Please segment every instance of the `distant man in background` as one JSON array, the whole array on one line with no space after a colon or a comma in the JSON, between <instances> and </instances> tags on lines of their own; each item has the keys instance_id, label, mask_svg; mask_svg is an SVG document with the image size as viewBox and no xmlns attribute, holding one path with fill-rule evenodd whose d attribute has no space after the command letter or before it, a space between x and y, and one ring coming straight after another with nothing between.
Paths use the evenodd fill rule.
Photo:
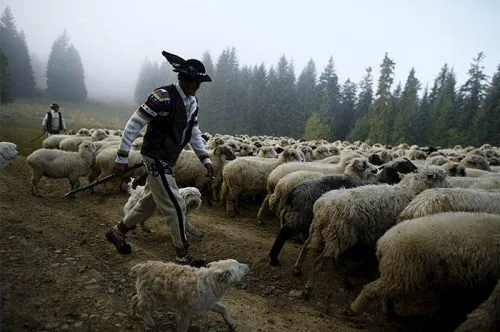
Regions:
<instances>
[{"instance_id":1,"label":"distant man in background","mask_svg":"<svg viewBox=\"0 0 500 332\"><path fill-rule=\"evenodd\" d=\"M143 141L141 153L148 174L144 191L144 195L134 207L115 226L108 229L105 235L108 241L113 244L118 252L122 254L130 254L131 246L126 242L125 234L139 222L143 221L153 214L156 207L160 210L170 229L171 237L176 256L175 262L181 264L188 264L194 266L204 266L204 260L196 259L189 254L188 249L190 245L186 237L186 230L194 237L202 237L203 233L195 229L187 229L186 212L185 202L180 195L172 170L184 146L189 143L201 162L206 168L207 176L213 179L215 174L215 170L205 148L205 144L198 126L198 102L195 95L202 82L211 82L211 78L206 74L204 65L198 60L194 59L185 60L173 54L163 51L162 53L173 67L173 71L178 73L178 83L157 88L151 93L143 104L135 111L126 124L118 150L113 173L120 176L124 174L128 165L128 156L132 143L143 127L148 126Z\"/></svg>"},{"instance_id":2,"label":"distant man in background","mask_svg":"<svg viewBox=\"0 0 500 332\"><path fill-rule=\"evenodd\" d=\"M49 133L49 136L53 134L58 134L62 131L66 132L66 126L65 121L60 110L60 106L56 103L50 105L51 110L46 113L42 121L42 130Z\"/></svg>"}]
</instances>

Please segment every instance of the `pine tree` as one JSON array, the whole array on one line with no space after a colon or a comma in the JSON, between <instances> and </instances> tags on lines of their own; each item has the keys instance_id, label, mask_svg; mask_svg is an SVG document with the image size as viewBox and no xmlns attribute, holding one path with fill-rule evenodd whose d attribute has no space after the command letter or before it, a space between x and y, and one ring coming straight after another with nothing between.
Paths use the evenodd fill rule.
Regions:
<instances>
[{"instance_id":1,"label":"pine tree","mask_svg":"<svg viewBox=\"0 0 500 332\"><path fill-rule=\"evenodd\" d=\"M420 90L420 84L418 80L415 76L415 69L412 68L406 81L404 89L398 103L398 110L392 132L392 143L396 144L405 142L410 144L415 141L419 133L415 128L416 121L419 109L418 91Z\"/></svg>"},{"instance_id":2,"label":"pine tree","mask_svg":"<svg viewBox=\"0 0 500 332\"><path fill-rule=\"evenodd\" d=\"M264 95L267 102L265 113L266 114L264 132L269 135L275 135L279 132L282 132L278 117L279 111L279 106L281 90L280 84L278 80L278 76L275 68L271 66L268 73L268 87L266 90Z\"/></svg>"},{"instance_id":3,"label":"pine tree","mask_svg":"<svg viewBox=\"0 0 500 332\"><path fill-rule=\"evenodd\" d=\"M134 92L134 100L137 105L142 105L151 92L155 89L163 85L160 81L159 68L156 62L152 63L146 58L143 62L140 69ZM170 64L167 65L171 68Z\"/></svg>"},{"instance_id":4,"label":"pine tree","mask_svg":"<svg viewBox=\"0 0 500 332\"><path fill-rule=\"evenodd\" d=\"M388 144L390 140L391 121L393 105L392 104L392 98L390 90L393 81L393 77L395 62L387 56L386 52L381 67L381 71L376 96L377 94L377 99L375 101L373 106L374 116L371 126L369 137L376 143Z\"/></svg>"},{"instance_id":5,"label":"pine tree","mask_svg":"<svg viewBox=\"0 0 500 332\"><path fill-rule=\"evenodd\" d=\"M307 121L305 127L304 133L302 137L305 140L322 140L322 139L326 140L330 135L330 128L317 114L313 114Z\"/></svg>"},{"instance_id":6,"label":"pine tree","mask_svg":"<svg viewBox=\"0 0 500 332\"><path fill-rule=\"evenodd\" d=\"M316 83L317 77L316 67L313 60L311 59L301 73L297 81L297 102L296 113L290 116L291 122L297 124L296 129L289 134L295 137L300 137L303 130L302 124L305 124L308 118L319 109L319 105L317 95L318 91Z\"/></svg>"},{"instance_id":7,"label":"pine tree","mask_svg":"<svg viewBox=\"0 0 500 332\"><path fill-rule=\"evenodd\" d=\"M203 130L210 132L214 132L216 128L215 123L215 114L217 110L214 105L214 95L213 90L214 82L217 82L218 79L215 75L215 71L213 63L212 58L209 52L205 52L202 56L202 60L201 60L205 67L207 74L212 78L212 82L202 83L199 92L197 93L200 110L200 125Z\"/></svg>"},{"instance_id":8,"label":"pine tree","mask_svg":"<svg viewBox=\"0 0 500 332\"><path fill-rule=\"evenodd\" d=\"M325 119L330 127L332 136L330 139L339 139L335 136L335 124L337 120L338 114L340 111L341 103L340 86L338 82L338 78L334 66L333 56L330 56L328 63L324 70L321 74L319 80L319 95L320 105L318 115L321 119Z\"/></svg>"},{"instance_id":9,"label":"pine tree","mask_svg":"<svg viewBox=\"0 0 500 332\"><path fill-rule=\"evenodd\" d=\"M341 91L341 105L337 123L336 124L336 132L335 136L344 141L350 132L354 125L354 114L355 112L357 85L348 78L343 85Z\"/></svg>"},{"instance_id":10,"label":"pine tree","mask_svg":"<svg viewBox=\"0 0 500 332\"><path fill-rule=\"evenodd\" d=\"M9 7L6 7L0 19L0 50L7 57L9 65L5 68L11 79L12 97L31 97L34 95L35 83L33 71L31 65L28 48L26 42L24 31L18 32L13 15Z\"/></svg>"},{"instance_id":11,"label":"pine tree","mask_svg":"<svg viewBox=\"0 0 500 332\"><path fill-rule=\"evenodd\" d=\"M363 140L367 140L370 130L370 125L373 114L372 110L373 98L373 90L372 67L367 67L365 75L360 83L360 90L354 112L354 126L347 137L349 141Z\"/></svg>"},{"instance_id":12,"label":"pine tree","mask_svg":"<svg viewBox=\"0 0 500 332\"><path fill-rule=\"evenodd\" d=\"M413 143L421 146L426 145L435 144L429 140L430 133L429 128L431 123L430 116L430 109L431 107L430 102L430 98L427 85L423 94L418 113L416 117L415 123L415 127L413 129L416 133L413 138Z\"/></svg>"},{"instance_id":13,"label":"pine tree","mask_svg":"<svg viewBox=\"0 0 500 332\"><path fill-rule=\"evenodd\" d=\"M218 79L211 83L212 84L213 98L213 105L217 112L213 116L215 128L220 132L232 134L237 133L234 126L235 122L233 121L238 104L240 95L238 94L240 85L239 78L239 66L235 48L233 47L225 49L219 57L215 69L215 77Z\"/></svg>"},{"instance_id":14,"label":"pine tree","mask_svg":"<svg viewBox=\"0 0 500 332\"><path fill-rule=\"evenodd\" d=\"M87 97L87 91L85 86L83 66L78 52L74 46L70 43L66 30L64 30L61 36L56 39L52 46L48 61L47 70L47 93L55 100L84 101Z\"/></svg>"},{"instance_id":15,"label":"pine tree","mask_svg":"<svg viewBox=\"0 0 500 332\"><path fill-rule=\"evenodd\" d=\"M42 90L46 90L47 86L46 85L46 66L35 53L32 53L30 57L35 79L36 87L37 89Z\"/></svg>"},{"instance_id":16,"label":"pine tree","mask_svg":"<svg viewBox=\"0 0 500 332\"><path fill-rule=\"evenodd\" d=\"M241 83L242 90L240 94L241 98L240 97L239 103L238 112L236 112L234 120L236 121L236 129L238 133L250 133L251 124L248 120L253 109L252 102L253 95L252 86L252 69L248 66L244 65L241 69L239 74Z\"/></svg>"},{"instance_id":17,"label":"pine tree","mask_svg":"<svg viewBox=\"0 0 500 332\"><path fill-rule=\"evenodd\" d=\"M459 135L456 126L456 118L455 114L456 100L456 94L455 89L456 79L453 70L448 68L446 63L442 68L438 76L435 81L431 94L430 103L430 119L431 129L429 139L434 144L442 146L449 146L453 144L463 144L463 139L462 135Z\"/></svg>"},{"instance_id":18,"label":"pine tree","mask_svg":"<svg viewBox=\"0 0 500 332\"><path fill-rule=\"evenodd\" d=\"M247 115L246 120L248 123L248 134L253 135L263 135L268 133L265 130L267 123L267 119L266 106L267 104L265 91L267 90L267 73L264 64L259 65L261 66L255 66L252 70L246 96L247 108Z\"/></svg>"},{"instance_id":19,"label":"pine tree","mask_svg":"<svg viewBox=\"0 0 500 332\"><path fill-rule=\"evenodd\" d=\"M8 60L6 56L0 50L0 104L5 104L9 103L13 101L12 96L11 87L12 89L12 82L9 74L7 70L8 64Z\"/></svg>"},{"instance_id":20,"label":"pine tree","mask_svg":"<svg viewBox=\"0 0 500 332\"><path fill-rule=\"evenodd\" d=\"M69 92L68 99L74 101L85 101L87 97L87 91L84 79L84 71L82 62L79 53L73 45L70 45L67 50L68 64L68 75L71 81L71 89L67 92Z\"/></svg>"},{"instance_id":21,"label":"pine tree","mask_svg":"<svg viewBox=\"0 0 500 332\"><path fill-rule=\"evenodd\" d=\"M487 76L484 72L484 67L482 64L484 57L484 55L481 51L476 58L475 57L468 72L469 77L465 83L460 89L457 98L458 109L457 120L457 129L463 133L467 133L468 139L472 139L475 137L475 133L470 131L471 128L470 123L479 110L484 99L488 88L487 81Z\"/></svg>"},{"instance_id":22,"label":"pine tree","mask_svg":"<svg viewBox=\"0 0 500 332\"><path fill-rule=\"evenodd\" d=\"M483 103L479 111L475 115L472 122L473 123L472 127L474 135L473 139L471 143L477 146L487 143L491 144L495 146L500 146L500 64L492 78L491 84L488 89Z\"/></svg>"}]
</instances>

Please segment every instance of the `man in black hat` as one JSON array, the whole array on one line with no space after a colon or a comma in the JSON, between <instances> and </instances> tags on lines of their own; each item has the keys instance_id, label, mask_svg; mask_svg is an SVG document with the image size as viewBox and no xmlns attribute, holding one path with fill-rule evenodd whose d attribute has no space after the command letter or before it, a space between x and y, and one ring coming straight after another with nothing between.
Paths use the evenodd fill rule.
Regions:
<instances>
[{"instance_id":1,"label":"man in black hat","mask_svg":"<svg viewBox=\"0 0 500 332\"><path fill-rule=\"evenodd\" d=\"M61 130L66 132L66 126L65 121L60 110L60 106L56 103L50 105L51 110L46 113L42 121L42 130L49 133L49 136L53 134L59 134Z\"/></svg>"},{"instance_id":2,"label":"man in black hat","mask_svg":"<svg viewBox=\"0 0 500 332\"><path fill-rule=\"evenodd\" d=\"M202 82L211 82L211 78L206 74L204 65L196 59L185 60L175 55L164 51L162 53L173 67L173 71L178 73L178 83L165 86L155 89L141 106L132 115L125 126L115 162L114 174L123 175L128 164L128 156L132 143L143 127L147 125L147 129L143 141L141 153L148 174L145 187L145 194L128 214L116 225L108 230L105 235L108 241L114 245L120 254L129 254L132 250L125 238L125 234L139 222L143 221L153 214L157 206L165 218L171 231L171 237L176 255L175 259L177 263L198 266L204 265L204 261L195 259L188 253L189 243L186 237L186 226L191 226L186 220L186 208L185 203L180 194L172 173L172 169L185 145L189 143L207 170L207 176L213 179L215 174L215 170L205 149L205 145L198 124L198 102L195 96ZM203 233L191 227L187 227L193 236L202 237Z\"/></svg>"}]
</instances>

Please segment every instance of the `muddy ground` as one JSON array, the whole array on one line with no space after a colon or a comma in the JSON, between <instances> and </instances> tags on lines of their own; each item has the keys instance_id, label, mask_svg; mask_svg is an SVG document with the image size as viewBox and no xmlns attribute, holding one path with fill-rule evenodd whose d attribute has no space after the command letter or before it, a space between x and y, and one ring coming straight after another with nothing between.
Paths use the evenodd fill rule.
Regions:
<instances>
[{"instance_id":1,"label":"muddy ground","mask_svg":"<svg viewBox=\"0 0 500 332\"><path fill-rule=\"evenodd\" d=\"M122 192L104 196L87 192L79 193L75 199L63 198L68 189L67 180L41 180L39 187L44 198L30 196L29 172L24 157L19 157L0 170L0 206L1 308L0 315L2 331L140 331L145 329L142 321L129 315L129 302L134 293L134 281L128 274L130 268L136 263L148 260L171 260L174 256L168 229L158 215L148 221L152 234L135 231L128 237L133 249L132 255L121 256L105 241L104 232L123 217L122 208L127 199L127 194ZM271 267L268 262L267 253L279 228L277 218L269 218L264 225L257 225L255 219L259 204L247 201L242 203L242 214L237 218L228 218L222 206L203 206L191 215L191 221L207 234L201 242L192 242L193 253L210 261L229 258L250 264L251 271L244 284L234 287L223 299L237 325L238 331L445 331L451 331L465 317L461 314L451 315L433 314L436 308L420 298L412 299L406 304L399 304L399 311L412 315L395 321L387 320L380 312L378 302L368 309L368 314L353 318L345 317L342 313L355 298L368 278L363 276L352 279L356 287L345 291L340 273L327 266L319 279L311 300L305 301L299 295L307 276L299 278L292 275L293 264L301 248L299 243L286 243L281 255L282 267ZM223 319L215 313L207 313L193 318L189 331L228 331ZM159 331L172 331L175 325L175 317L164 308L153 314ZM304 271L308 271L312 265L310 255L306 260ZM427 315L419 315L423 308Z\"/></svg>"}]
</instances>

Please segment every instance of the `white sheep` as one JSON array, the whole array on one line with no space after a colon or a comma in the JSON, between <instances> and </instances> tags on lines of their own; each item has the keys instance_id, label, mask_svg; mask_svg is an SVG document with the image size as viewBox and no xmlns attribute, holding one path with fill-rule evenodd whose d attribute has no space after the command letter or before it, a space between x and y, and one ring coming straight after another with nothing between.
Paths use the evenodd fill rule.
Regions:
<instances>
[{"instance_id":1,"label":"white sheep","mask_svg":"<svg viewBox=\"0 0 500 332\"><path fill-rule=\"evenodd\" d=\"M80 186L80 177L89 176L91 173L91 168L94 158L95 147L92 142L87 141L80 144L79 152L73 152L50 149L40 149L36 150L27 157L26 160L31 171L31 176L32 194L41 197L37 187L38 183L43 176L50 178L68 178L72 190Z\"/></svg>"},{"instance_id":2,"label":"white sheep","mask_svg":"<svg viewBox=\"0 0 500 332\"><path fill-rule=\"evenodd\" d=\"M411 296L421 296L427 292L440 293L457 289L477 290L486 287L493 287L500 277L500 215L496 214L457 212L432 215L404 221L389 229L378 241L376 250L379 263L380 278L364 286L361 292L346 313L351 314L359 313L371 302L377 299L383 299L384 311L389 315L395 316L393 301Z\"/></svg>"},{"instance_id":3,"label":"white sheep","mask_svg":"<svg viewBox=\"0 0 500 332\"><path fill-rule=\"evenodd\" d=\"M257 157L260 158L277 158L279 154L278 153L274 147L270 146L264 146L260 148L257 154Z\"/></svg>"},{"instance_id":4,"label":"white sheep","mask_svg":"<svg viewBox=\"0 0 500 332\"><path fill-rule=\"evenodd\" d=\"M452 187L466 188L483 189L500 189L500 178L492 177L448 177L448 181Z\"/></svg>"},{"instance_id":5,"label":"white sheep","mask_svg":"<svg viewBox=\"0 0 500 332\"><path fill-rule=\"evenodd\" d=\"M466 171L467 176L472 177L493 177L500 178L500 174L495 172L483 170L475 168L468 168L467 166Z\"/></svg>"},{"instance_id":6,"label":"white sheep","mask_svg":"<svg viewBox=\"0 0 500 332\"><path fill-rule=\"evenodd\" d=\"M62 140L59 144L59 148L60 150L69 151L78 151L78 147L82 142L87 140L90 141L99 141L107 137L107 135L104 130L100 129L96 129L92 134L90 137L82 136L71 136L70 138L66 138Z\"/></svg>"},{"instance_id":7,"label":"white sheep","mask_svg":"<svg viewBox=\"0 0 500 332\"><path fill-rule=\"evenodd\" d=\"M267 188L273 191L267 195L258 212L257 219L261 223L263 220L264 210L266 206L266 200L268 200L270 210L276 208L278 217L282 220L283 213L285 212L283 208L286 195L292 188L306 180L320 177L321 175L332 174L336 174L337 168L328 173L311 171L300 171L289 173L284 176L279 180L274 188L268 184ZM345 168L343 173L346 177L354 179L374 179L378 169L368 161L365 157L351 159ZM268 183L270 178L268 177Z\"/></svg>"},{"instance_id":8,"label":"white sheep","mask_svg":"<svg viewBox=\"0 0 500 332\"><path fill-rule=\"evenodd\" d=\"M282 164L295 161L303 161L301 153L297 150L293 149L285 149L277 159L273 158L240 157L227 163L222 171L222 175L223 181L221 191L221 201L226 203L226 211L233 216L236 211L240 194L250 195L263 194L266 190L266 183L268 176L272 170Z\"/></svg>"},{"instance_id":9,"label":"white sheep","mask_svg":"<svg viewBox=\"0 0 500 332\"><path fill-rule=\"evenodd\" d=\"M17 145L11 142L7 142L3 141L5 142L0 142L0 168L4 167L10 159L11 160L17 158L20 154L17 148Z\"/></svg>"},{"instance_id":10,"label":"white sheep","mask_svg":"<svg viewBox=\"0 0 500 332\"><path fill-rule=\"evenodd\" d=\"M218 146L224 144L225 142L223 138L219 136L213 136L207 141L206 146L209 149L214 149Z\"/></svg>"},{"instance_id":11,"label":"white sheep","mask_svg":"<svg viewBox=\"0 0 500 332\"><path fill-rule=\"evenodd\" d=\"M396 224L397 217L415 196L426 189L440 187L451 187L446 180L446 175L443 169L437 166L428 166L405 176L401 182L392 186L387 184L365 186L351 189L332 190L322 195L315 203L313 207L314 216L310 229L310 236L303 249L309 248L320 255L315 262L315 266L309 278L304 295L309 297L315 282L316 274L327 260L331 258L337 263L342 261L343 254L358 244L368 248L375 248L376 242L389 228ZM300 270L300 266L296 265L296 272Z\"/></svg>"},{"instance_id":12,"label":"white sheep","mask_svg":"<svg viewBox=\"0 0 500 332\"><path fill-rule=\"evenodd\" d=\"M405 208L398 217L399 221L421 217L428 215L446 212L479 212L500 214L500 192L490 192L483 190L475 190L464 188L433 188L424 191L417 195Z\"/></svg>"},{"instance_id":13,"label":"white sheep","mask_svg":"<svg viewBox=\"0 0 500 332\"><path fill-rule=\"evenodd\" d=\"M468 318L453 332L474 332L478 331L489 332L495 332L500 330L500 278L490 296L466 317Z\"/></svg>"},{"instance_id":14,"label":"white sheep","mask_svg":"<svg viewBox=\"0 0 500 332\"><path fill-rule=\"evenodd\" d=\"M101 149L96 156L96 165L100 171L99 178L102 178L112 174L117 154L117 147L107 147L109 148ZM128 167L133 166L137 164L142 163L142 157L139 151L131 150L128 156ZM145 172L144 168L139 168L135 170L127 173L127 176L132 177L138 177Z\"/></svg>"},{"instance_id":15,"label":"white sheep","mask_svg":"<svg viewBox=\"0 0 500 332\"><path fill-rule=\"evenodd\" d=\"M320 145L320 146L313 150L312 157L313 160L319 160L332 156L332 153L330 147L327 145Z\"/></svg>"},{"instance_id":16,"label":"white sheep","mask_svg":"<svg viewBox=\"0 0 500 332\"><path fill-rule=\"evenodd\" d=\"M201 206L202 202L201 193L197 188L193 187L186 187L184 188L179 188L179 192L182 198L184 199L186 207L186 215L197 209ZM131 182L128 183L128 192L130 196L125 204L123 209L124 215L127 215L129 212L138 202L144 195L144 190L145 186L138 186L134 189ZM186 219L186 229L188 233L192 234L197 237L203 237L202 232L198 230ZM149 228L145 225L145 220L140 222L140 225L143 231L149 233L151 232Z\"/></svg>"},{"instance_id":17,"label":"white sheep","mask_svg":"<svg viewBox=\"0 0 500 332\"><path fill-rule=\"evenodd\" d=\"M61 141L67 138L76 137L84 137L89 138L91 135L88 129L82 128L81 129L80 128L76 134L77 135L66 135L62 134L52 135L45 139L42 143L42 147L48 149L59 149L59 145Z\"/></svg>"},{"instance_id":18,"label":"white sheep","mask_svg":"<svg viewBox=\"0 0 500 332\"><path fill-rule=\"evenodd\" d=\"M470 168L481 169L479 170L489 171L490 167L487 159L484 157L480 155L476 154L469 154L464 158L460 161L465 167Z\"/></svg>"},{"instance_id":19,"label":"white sheep","mask_svg":"<svg viewBox=\"0 0 500 332\"><path fill-rule=\"evenodd\" d=\"M446 174L451 177L467 177L466 168L462 163L456 162L450 161L440 166L448 173Z\"/></svg>"},{"instance_id":20,"label":"white sheep","mask_svg":"<svg viewBox=\"0 0 500 332\"><path fill-rule=\"evenodd\" d=\"M355 153L350 153L342 157L340 164L327 164L311 162L291 162L280 165L271 171L266 181L266 186L267 194L259 209L257 216L257 221L262 222L263 220L264 212L268 209L270 196L272 195L278 182L281 178L290 173L298 171L307 171L321 173L326 175L335 174L342 174L346 171L346 167L353 158L359 158L359 161L357 165L366 165L363 168L364 171L376 173L377 169L364 157ZM357 175L353 175L358 172L356 170L350 174L357 178ZM348 171L348 172L353 171L354 167Z\"/></svg>"},{"instance_id":21,"label":"white sheep","mask_svg":"<svg viewBox=\"0 0 500 332\"><path fill-rule=\"evenodd\" d=\"M344 188L351 188L382 183L393 184L398 183L402 180L400 174L408 174L418 169L411 161L405 158L401 158L381 166L381 172L378 173L375 181L371 180L352 179L341 175L337 175L323 176L315 180L309 180L298 185L291 189L287 194L284 200L282 225L274 243L269 253L271 261L271 265L279 265L278 256L284 244L292 237L301 234L305 238L309 238L309 231L313 218L313 208L315 201L325 193L329 191ZM301 264L300 260L297 265Z\"/></svg>"},{"instance_id":22,"label":"white sheep","mask_svg":"<svg viewBox=\"0 0 500 332\"><path fill-rule=\"evenodd\" d=\"M180 155L173 169L174 176L178 186L194 186L200 190L207 199L209 205L216 197L218 189L218 184L222 183L222 170L227 161L233 160L236 158L234 153L228 145L222 144L209 153L210 158L215 169L215 179L211 179L207 177L207 170L193 151L183 150Z\"/></svg>"}]
</instances>

